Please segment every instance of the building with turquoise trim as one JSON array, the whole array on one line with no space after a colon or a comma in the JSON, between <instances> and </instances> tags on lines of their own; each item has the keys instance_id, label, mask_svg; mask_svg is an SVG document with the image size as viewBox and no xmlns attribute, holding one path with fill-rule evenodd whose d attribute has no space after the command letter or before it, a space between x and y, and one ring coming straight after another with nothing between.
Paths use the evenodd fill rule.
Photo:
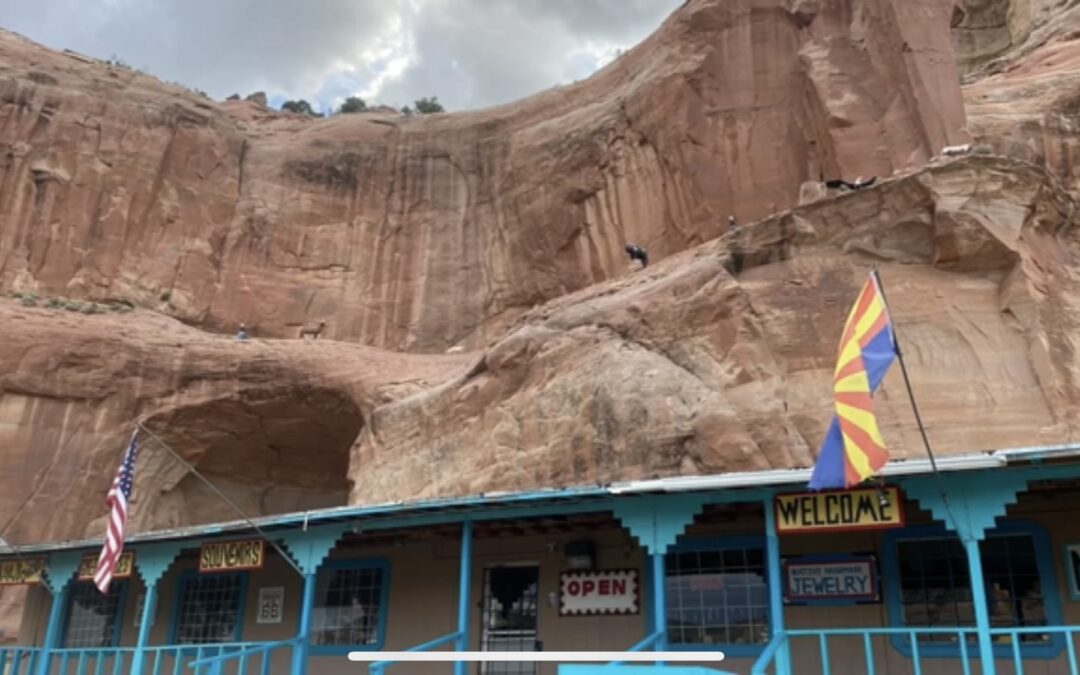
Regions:
<instances>
[{"instance_id":1,"label":"building with turquoise trim","mask_svg":"<svg viewBox=\"0 0 1080 675\"><path fill-rule=\"evenodd\" d=\"M806 493L809 470L783 470L661 479L609 485L328 509L260 518L257 530L243 520L140 534L127 539L135 564L102 596L79 568L100 551L101 540L61 542L9 549L0 557L0 582L29 586L17 644L0 648L0 672L16 675L161 673L344 673L522 675L670 672L813 674L1077 673L1076 634L1080 629L1080 460L1079 445L993 451L940 458L936 475L926 461L892 461L876 486L839 493ZM419 650L449 651L634 651L723 652L722 663L578 666L566 663L361 663L348 660L349 652Z\"/></svg>"}]
</instances>

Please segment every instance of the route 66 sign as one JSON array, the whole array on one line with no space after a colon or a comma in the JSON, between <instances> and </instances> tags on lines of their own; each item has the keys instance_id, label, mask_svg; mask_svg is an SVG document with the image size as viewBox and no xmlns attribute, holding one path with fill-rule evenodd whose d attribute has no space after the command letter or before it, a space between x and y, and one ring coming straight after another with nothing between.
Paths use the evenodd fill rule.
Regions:
<instances>
[{"instance_id":1,"label":"route 66 sign","mask_svg":"<svg viewBox=\"0 0 1080 675\"><path fill-rule=\"evenodd\" d=\"M258 599L258 606L256 624L272 624L281 623L283 618L284 591L284 587L264 587L259 590Z\"/></svg>"}]
</instances>

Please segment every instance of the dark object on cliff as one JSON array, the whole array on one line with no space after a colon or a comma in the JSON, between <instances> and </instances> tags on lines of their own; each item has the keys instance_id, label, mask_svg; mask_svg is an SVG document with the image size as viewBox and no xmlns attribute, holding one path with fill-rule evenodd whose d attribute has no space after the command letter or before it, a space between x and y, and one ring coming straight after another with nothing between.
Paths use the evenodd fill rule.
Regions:
<instances>
[{"instance_id":1,"label":"dark object on cliff","mask_svg":"<svg viewBox=\"0 0 1080 675\"><path fill-rule=\"evenodd\" d=\"M825 182L827 188L831 189L846 188L852 190L857 190L866 188L872 186L876 181L876 177L872 177L864 181L858 179L853 183L841 179L829 180Z\"/></svg>"},{"instance_id":2,"label":"dark object on cliff","mask_svg":"<svg viewBox=\"0 0 1080 675\"><path fill-rule=\"evenodd\" d=\"M643 268L648 266L648 253L642 248L635 244L628 244L625 249L631 260L637 260L641 262Z\"/></svg>"}]
</instances>

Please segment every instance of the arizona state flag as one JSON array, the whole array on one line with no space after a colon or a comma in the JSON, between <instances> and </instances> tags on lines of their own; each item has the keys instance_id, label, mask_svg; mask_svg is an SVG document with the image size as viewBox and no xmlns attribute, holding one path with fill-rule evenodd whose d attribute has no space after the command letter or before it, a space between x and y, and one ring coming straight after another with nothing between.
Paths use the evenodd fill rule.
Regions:
<instances>
[{"instance_id":1,"label":"arizona state flag","mask_svg":"<svg viewBox=\"0 0 1080 675\"><path fill-rule=\"evenodd\" d=\"M887 462L888 456L875 417L871 395L877 388L896 356L895 341L886 305L875 274L871 273L849 315L840 341L838 357L834 373L834 397L835 413L819 454L809 485L812 490L848 488L861 482L879 470Z\"/></svg>"}]
</instances>

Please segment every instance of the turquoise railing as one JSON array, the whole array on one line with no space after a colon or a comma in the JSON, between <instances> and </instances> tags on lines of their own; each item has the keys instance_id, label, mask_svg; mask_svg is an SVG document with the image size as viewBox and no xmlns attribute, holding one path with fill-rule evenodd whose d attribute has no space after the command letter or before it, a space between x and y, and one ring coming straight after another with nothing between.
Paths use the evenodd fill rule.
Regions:
<instances>
[{"instance_id":1,"label":"turquoise railing","mask_svg":"<svg viewBox=\"0 0 1080 675\"><path fill-rule=\"evenodd\" d=\"M458 640L462 634L461 632L455 632L404 650L410 652L418 652L429 651L448 643ZM382 675L386 667L396 662L392 661L379 661L371 663L369 672L373 675Z\"/></svg>"},{"instance_id":2,"label":"turquoise railing","mask_svg":"<svg viewBox=\"0 0 1080 675\"><path fill-rule=\"evenodd\" d=\"M280 643L226 643L222 644L150 646L144 648L143 675L215 675L225 672L221 665L231 659L237 661L237 668L230 668L228 672L240 675L265 675L269 673L270 657L266 654L256 668L249 668L251 664L248 658L238 659L238 655L257 654ZM49 671L51 675L129 675L136 647L117 647L113 648L74 648L49 650ZM12 670L9 675L22 675L20 671ZM0 662L0 674L5 672ZM29 670L26 675L34 675Z\"/></svg>"},{"instance_id":3,"label":"turquoise railing","mask_svg":"<svg viewBox=\"0 0 1080 675\"><path fill-rule=\"evenodd\" d=\"M234 670L238 675L256 674L265 675L269 674L274 652L285 649L293 650L299 642L299 638L295 637L285 640L262 643L249 643L241 645L227 647L220 653L208 656L199 656L187 664L196 675L219 675L224 672L225 666L231 662L236 666ZM257 669L250 669L251 665L256 665ZM257 656L258 664L253 663Z\"/></svg>"},{"instance_id":4,"label":"turquoise railing","mask_svg":"<svg viewBox=\"0 0 1080 675\"><path fill-rule=\"evenodd\" d=\"M35 669L42 654L41 648L21 647L0 647L0 672L9 675L35 675Z\"/></svg>"},{"instance_id":5,"label":"turquoise railing","mask_svg":"<svg viewBox=\"0 0 1080 675\"><path fill-rule=\"evenodd\" d=\"M99 648L95 649L85 648L71 649L53 649L48 652L49 666L47 672L54 675L67 675L72 672L78 675L128 675L130 668L130 661L135 648Z\"/></svg>"},{"instance_id":6,"label":"turquoise railing","mask_svg":"<svg viewBox=\"0 0 1080 675\"><path fill-rule=\"evenodd\" d=\"M1022 654L1022 644L1018 638L1022 635L1042 635L1046 634L1063 635L1065 644L1070 675L1080 675L1074 641L1074 635L1080 632L1080 626L1035 626L1029 627L998 629L990 629L991 637L1010 637L1014 675L1024 675L1024 668Z\"/></svg>"},{"instance_id":7,"label":"turquoise railing","mask_svg":"<svg viewBox=\"0 0 1080 675\"><path fill-rule=\"evenodd\" d=\"M751 672L752 675L766 675L775 658L781 647L785 645L789 639L786 631L780 631L775 634L766 647L753 666Z\"/></svg>"},{"instance_id":8,"label":"turquoise railing","mask_svg":"<svg viewBox=\"0 0 1080 675\"><path fill-rule=\"evenodd\" d=\"M876 675L877 663L873 637L907 637L911 652L909 657L913 675L922 675L925 656L919 651L930 646L918 640L920 636L946 636L954 638L957 644L974 644L979 631L973 627L949 628L865 628L804 630L790 629L776 634L753 665L750 675L767 675L775 672L775 656L785 643L790 648L796 639L816 640L820 668L815 670L822 675L831 675L830 639L858 639L861 643L863 656L862 671L869 675ZM1023 635L1063 635L1069 675L1080 675L1074 641L1075 634L1080 633L1080 626L1033 626L1026 627L990 629L991 638L1009 638L1014 675L1024 675L1023 645L1019 638ZM968 649L957 649L958 655L949 659L959 661L962 675L971 675L980 671L972 665L978 662L978 655L970 654ZM1045 670L1046 659L1037 659L1042 668L1038 671ZM1008 660L998 652L994 660ZM845 661L844 666L846 670L856 665ZM804 660L801 669L812 668Z\"/></svg>"}]
</instances>

